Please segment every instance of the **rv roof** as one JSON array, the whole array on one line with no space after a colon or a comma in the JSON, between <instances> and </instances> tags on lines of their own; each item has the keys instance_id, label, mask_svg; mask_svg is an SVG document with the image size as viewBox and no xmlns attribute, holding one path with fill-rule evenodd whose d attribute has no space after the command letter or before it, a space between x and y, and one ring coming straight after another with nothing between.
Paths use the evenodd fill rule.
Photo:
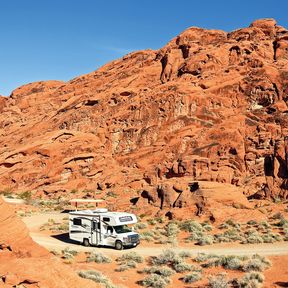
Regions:
<instances>
[{"instance_id":1,"label":"rv roof","mask_svg":"<svg viewBox=\"0 0 288 288\"><path fill-rule=\"evenodd\" d=\"M78 202L78 203L83 202L81 203L85 202L88 203L86 202L95 203L99 203L105 201L101 199L71 199L70 201L71 203Z\"/></svg>"},{"instance_id":2,"label":"rv roof","mask_svg":"<svg viewBox=\"0 0 288 288\"><path fill-rule=\"evenodd\" d=\"M101 209L89 210L83 210L73 211L69 212L72 214L85 215L91 215L101 213L105 213L105 216L113 216L111 217L126 215L131 215L131 213L123 212L108 212L108 210L104 208L99 208Z\"/></svg>"}]
</instances>

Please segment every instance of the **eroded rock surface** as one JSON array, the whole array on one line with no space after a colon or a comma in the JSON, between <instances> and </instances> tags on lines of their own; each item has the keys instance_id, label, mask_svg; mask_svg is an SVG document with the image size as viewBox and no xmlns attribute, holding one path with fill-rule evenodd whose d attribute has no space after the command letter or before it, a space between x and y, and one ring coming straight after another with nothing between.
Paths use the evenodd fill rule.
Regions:
<instances>
[{"instance_id":1,"label":"eroded rock surface","mask_svg":"<svg viewBox=\"0 0 288 288\"><path fill-rule=\"evenodd\" d=\"M136 195L121 192L128 189L141 193L150 185L157 187L158 181L178 177L190 177L191 181L209 181L235 185L243 188L246 196L270 198L281 197L288 199L287 187L288 111L287 107L288 95L288 31L271 19L263 19L253 22L249 27L227 33L219 30L207 30L194 27L187 29L158 51L147 50L131 53L102 67L96 71L65 83L57 81L39 82L26 85L15 90L10 97L0 100L0 131L1 135L0 164L0 180L3 187L17 192L28 191L53 197L65 195L73 189L113 189L127 200ZM175 200L176 194L166 192L163 202L160 206L165 207ZM186 202L178 198L177 206ZM151 204L156 195L150 193Z\"/></svg>"},{"instance_id":2,"label":"eroded rock surface","mask_svg":"<svg viewBox=\"0 0 288 288\"><path fill-rule=\"evenodd\" d=\"M89 280L85 280L77 276L76 272L72 271L67 265L62 264L60 260L53 256L45 249L33 242L29 235L26 227L22 221L16 217L13 207L4 202L0 196L0 272L0 287L27 287L41 287L50 288L59 287L63 288L74 287L79 287L83 286L88 287L95 287L95 284Z\"/></svg>"}]
</instances>

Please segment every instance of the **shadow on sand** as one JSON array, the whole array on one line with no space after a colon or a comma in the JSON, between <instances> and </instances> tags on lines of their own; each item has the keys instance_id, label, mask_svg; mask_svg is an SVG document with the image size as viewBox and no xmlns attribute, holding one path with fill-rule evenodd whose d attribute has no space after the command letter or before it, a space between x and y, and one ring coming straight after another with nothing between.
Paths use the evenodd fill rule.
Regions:
<instances>
[{"instance_id":1,"label":"shadow on sand","mask_svg":"<svg viewBox=\"0 0 288 288\"><path fill-rule=\"evenodd\" d=\"M76 244L81 245L81 243L77 241L73 240L72 241L69 237L69 233L63 233L59 234L50 236L64 243L71 244ZM92 245L89 247L101 248L110 249L114 250L116 248L112 247L100 245L98 246L92 246ZM124 247L123 250L129 250L135 248L133 247Z\"/></svg>"}]
</instances>

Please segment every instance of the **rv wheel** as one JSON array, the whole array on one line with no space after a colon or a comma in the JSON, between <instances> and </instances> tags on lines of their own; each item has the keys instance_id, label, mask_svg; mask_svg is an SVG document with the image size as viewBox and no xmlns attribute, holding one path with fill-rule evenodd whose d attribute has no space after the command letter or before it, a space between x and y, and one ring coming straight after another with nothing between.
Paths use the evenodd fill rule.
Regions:
<instances>
[{"instance_id":1,"label":"rv wheel","mask_svg":"<svg viewBox=\"0 0 288 288\"><path fill-rule=\"evenodd\" d=\"M115 249L118 250L122 250L123 249L123 245L121 241L116 241L115 245Z\"/></svg>"},{"instance_id":2,"label":"rv wheel","mask_svg":"<svg viewBox=\"0 0 288 288\"><path fill-rule=\"evenodd\" d=\"M83 245L86 247L90 246L89 240L86 238L83 240Z\"/></svg>"}]
</instances>

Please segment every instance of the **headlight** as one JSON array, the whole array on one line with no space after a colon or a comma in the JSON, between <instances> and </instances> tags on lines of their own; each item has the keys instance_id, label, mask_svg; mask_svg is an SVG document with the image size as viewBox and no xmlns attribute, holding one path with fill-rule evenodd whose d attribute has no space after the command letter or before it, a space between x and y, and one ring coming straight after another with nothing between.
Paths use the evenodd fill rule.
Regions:
<instances>
[{"instance_id":1,"label":"headlight","mask_svg":"<svg viewBox=\"0 0 288 288\"><path fill-rule=\"evenodd\" d=\"M125 242L129 242L129 238L128 237L124 237L123 240Z\"/></svg>"}]
</instances>

